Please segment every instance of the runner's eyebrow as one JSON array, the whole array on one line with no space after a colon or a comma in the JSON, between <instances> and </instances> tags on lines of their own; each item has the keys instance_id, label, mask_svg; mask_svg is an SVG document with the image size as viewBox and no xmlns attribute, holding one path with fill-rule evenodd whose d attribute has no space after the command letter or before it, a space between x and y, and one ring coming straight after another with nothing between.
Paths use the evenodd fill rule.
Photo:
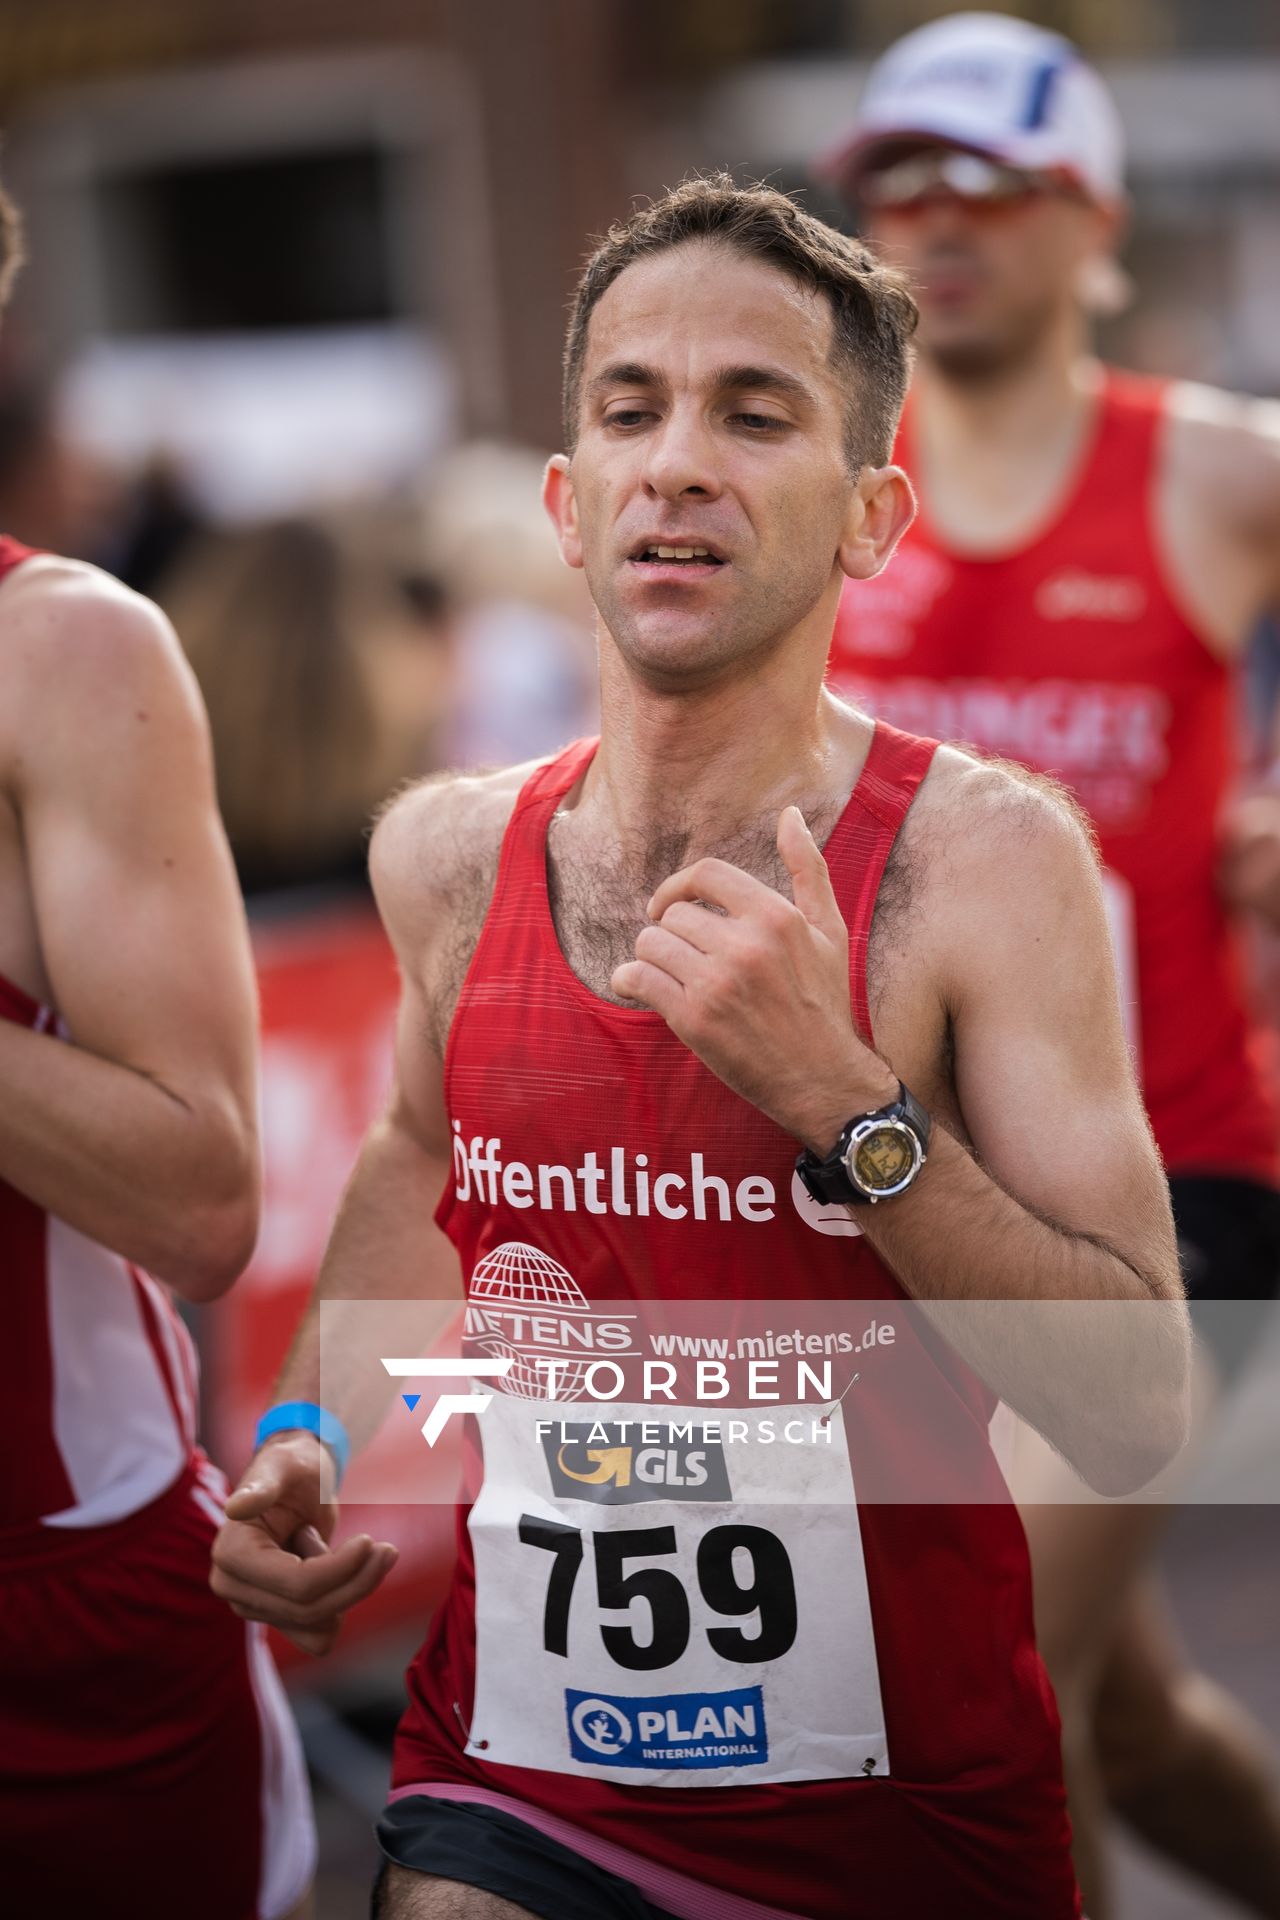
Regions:
<instances>
[{"instance_id":1,"label":"runner's eyebrow","mask_svg":"<svg viewBox=\"0 0 1280 1920\"><path fill-rule=\"evenodd\" d=\"M769 394L797 404L811 406L816 404L816 397L811 387L802 379L778 367L743 363L722 366L710 376L707 385L711 392L750 391ZM600 398L610 389L627 387L660 390L669 385L662 372L638 362L620 362L602 369L589 383L588 392L592 398Z\"/></svg>"},{"instance_id":2,"label":"runner's eyebrow","mask_svg":"<svg viewBox=\"0 0 1280 1920\"><path fill-rule=\"evenodd\" d=\"M594 398L610 388L619 387L639 387L656 390L666 384L661 374L655 369L636 362L623 362L606 367L589 382L588 392Z\"/></svg>"},{"instance_id":3,"label":"runner's eyebrow","mask_svg":"<svg viewBox=\"0 0 1280 1920\"><path fill-rule=\"evenodd\" d=\"M716 391L751 391L769 394L802 405L814 405L816 397L810 387L803 379L780 368L764 365L736 364L722 367L715 372L709 385Z\"/></svg>"}]
</instances>

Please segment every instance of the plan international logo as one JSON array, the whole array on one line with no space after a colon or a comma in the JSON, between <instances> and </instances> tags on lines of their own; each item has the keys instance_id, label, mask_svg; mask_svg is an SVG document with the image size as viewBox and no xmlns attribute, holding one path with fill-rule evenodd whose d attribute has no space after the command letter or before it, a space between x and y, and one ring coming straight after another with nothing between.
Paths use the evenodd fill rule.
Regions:
<instances>
[{"instance_id":1,"label":"plan international logo","mask_svg":"<svg viewBox=\"0 0 1280 1920\"><path fill-rule=\"evenodd\" d=\"M673 1768L692 1769L763 1764L770 1757L762 1687L756 1686L719 1692L631 1696L598 1695L567 1687L565 1696L571 1758L588 1764L663 1771Z\"/></svg>"}]
</instances>

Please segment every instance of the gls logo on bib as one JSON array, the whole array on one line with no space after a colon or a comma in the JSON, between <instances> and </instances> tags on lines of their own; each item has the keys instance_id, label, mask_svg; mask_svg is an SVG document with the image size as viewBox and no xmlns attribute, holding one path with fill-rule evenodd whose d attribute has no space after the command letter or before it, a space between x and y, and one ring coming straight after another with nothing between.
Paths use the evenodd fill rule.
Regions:
<instances>
[{"instance_id":1,"label":"gls logo on bib","mask_svg":"<svg viewBox=\"0 0 1280 1920\"><path fill-rule=\"evenodd\" d=\"M769 1760L762 1687L754 1687L721 1692L643 1697L597 1695L569 1688L564 1692L572 1758L589 1764L665 1770L675 1767L693 1768L761 1764Z\"/></svg>"},{"instance_id":2,"label":"gls logo on bib","mask_svg":"<svg viewBox=\"0 0 1280 1920\"><path fill-rule=\"evenodd\" d=\"M554 1495L611 1505L663 1500L724 1501L732 1497L722 1443L668 1429L657 1443L635 1444L636 1422L557 1423L541 1439Z\"/></svg>"}]
</instances>

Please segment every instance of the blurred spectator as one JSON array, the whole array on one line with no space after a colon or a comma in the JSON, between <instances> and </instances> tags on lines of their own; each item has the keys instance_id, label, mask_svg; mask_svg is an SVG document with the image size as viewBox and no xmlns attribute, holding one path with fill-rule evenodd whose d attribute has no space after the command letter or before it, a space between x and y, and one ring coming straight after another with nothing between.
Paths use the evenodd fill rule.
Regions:
<instances>
[{"instance_id":1,"label":"blurred spectator","mask_svg":"<svg viewBox=\"0 0 1280 1920\"><path fill-rule=\"evenodd\" d=\"M541 502L543 459L529 449L492 443L473 443L448 455L434 473L426 504L428 546L457 606L455 698L444 757L451 766L510 764L548 753L595 727L595 663L592 611L583 576L563 566Z\"/></svg>"},{"instance_id":2,"label":"blurred spectator","mask_svg":"<svg viewBox=\"0 0 1280 1920\"><path fill-rule=\"evenodd\" d=\"M121 507L121 490L114 477L91 458L74 449L60 430L51 390L39 381L18 381L0 392L0 529L29 546L111 566L110 550Z\"/></svg>"},{"instance_id":3,"label":"blurred spectator","mask_svg":"<svg viewBox=\"0 0 1280 1920\"><path fill-rule=\"evenodd\" d=\"M99 565L136 590L149 594L204 523L173 466L159 458L128 480L66 432L54 390L39 380L17 382L0 393L0 529L38 549L66 554Z\"/></svg>"},{"instance_id":4,"label":"blurred spectator","mask_svg":"<svg viewBox=\"0 0 1280 1920\"><path fill-rule=\"evenodd\" d=\"M1246 749L1251 763L1274 778L1280 740L1280 614L1269 612L1259 623L1253 635L1246 658Z\"/></svg>"},{"instance_id":5,"label":"blurred spectator","mask_svg":"<svg viewBox=\"0 0 1280 1920\"><path fill-rule=\"evenodd\" d=\"M176 464L157 456L135 478L123 503L112 551L102 556L100 561L129 586L151 596L168 571L175 566L189 543L205 530L205 523L183 480Z\"/></svg>"},{"instance_id":6,"label":"blurred spectator","mask_svg":"<svg viewBox=\"0 0 1280 1920\"><path fill-rule=\"evenodd\" d=\"M431 738L443 707L449 671L445 603L437 584L401 570L365 536L352 553L335 533L300 519L203 538L162 585L158 595L176 625L203 689L213 734L220 804L244 890L252 892L308 883L362 881L369 818L390 790L433 765Z\"/></svg>"}]
</instances>

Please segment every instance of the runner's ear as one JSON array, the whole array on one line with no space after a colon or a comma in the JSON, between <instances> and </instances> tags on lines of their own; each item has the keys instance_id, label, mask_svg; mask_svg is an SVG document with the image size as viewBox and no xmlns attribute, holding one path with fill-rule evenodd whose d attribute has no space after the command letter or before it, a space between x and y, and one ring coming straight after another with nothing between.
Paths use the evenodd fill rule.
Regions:
<instances>
[{"instance_id":1,"label":"runner's ear","mask_svg":"<svg viewBox=\"0 0 1280 1920\"><path fill-rule=\"evenodd\" d=\"M846 576L857 580L875 577L888 562L898 542L916 515L916 501L909 479L900 467L863 467L852 496L844 534L838 550L839 563Z\"/></svg>"},{"instance_id":2,"label":"runner's ear","mask_svg":"<svg viewBox=\"0 0 1280 1920\"><path fill-rule=\"evenodd\" d=\"M578 519L576 498L568 456L556 453L549 460L544 474L543 503L555 530L562 558L569 567L580 568L584 565Z\"/></svg>"}]
</instances>

